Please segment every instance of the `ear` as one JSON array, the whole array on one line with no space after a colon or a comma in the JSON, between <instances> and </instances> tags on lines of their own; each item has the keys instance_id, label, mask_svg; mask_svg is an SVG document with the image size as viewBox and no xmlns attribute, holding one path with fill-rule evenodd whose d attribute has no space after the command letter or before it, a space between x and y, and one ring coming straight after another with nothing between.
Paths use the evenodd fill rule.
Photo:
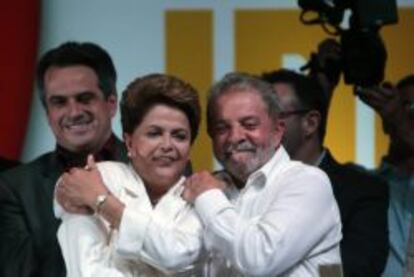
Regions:
<instances>
[{"instance_id":1,"label":"ear","mask_svg":"<svg viewBox=\"0 0 414 277\"><path fill-rule=\"evenodd\" d=\"M282 139L285 132L286 127L286 123L285 120L281 119L276 119L274 122L274 140L277 146L278 145L280 144Z\"/></svg>"},{"instance_id":2,"label":"ear","mask_svg":"<svg viewBox=\"0 0 414 277\"><path fill-rule=\"evenodd\" d=\"M118 104L117 100L117 96L114 94L112 94L108 96L107 101L106 99L107 104L111 117L114 117L117 111Z\"/></svg>"},{"instance_id":3,"label":"ear","mask_svg":"<svg viewBox=\"0 0 414 277\"><path fill-rule=\"evenodd\" d=\"M132 146L132 135L125 133L123 133L123 139L128 152L128 157L131 158L135 156L135 154L134 150Z\"/></svg>"},{"instance_id":4,"label":"ear","mask_svg":"<svg viewBox=\"0 0 414 277\"><path fill-rule=\"evenodd\" d=\"M319 126L320 126L321 122L321 116L319 112L315 110L311 110L303 117L302 121L302 125L305 137L306 136L311 136L315 134L317 134Z\"/></svg>"}]
</instances>

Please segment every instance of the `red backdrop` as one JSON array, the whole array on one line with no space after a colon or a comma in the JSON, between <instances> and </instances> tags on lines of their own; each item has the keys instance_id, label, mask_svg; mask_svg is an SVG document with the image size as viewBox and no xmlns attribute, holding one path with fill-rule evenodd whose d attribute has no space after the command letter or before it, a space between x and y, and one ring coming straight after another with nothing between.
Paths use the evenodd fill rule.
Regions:
<instances>
[{"instance_id":1,"label":"red backdrop","mask_svg":"<svg viewBox=\"0 0 414 277\"><path fill-rule=\"evenodd\" d=\"M1 37L0 50L0 155L10 158L18 159L23 146L28 120L33 91L33 83L38 41L40 14L40 0L18 1L3 1L0 10L0 33Z\"/></svg>"}]
</instances>

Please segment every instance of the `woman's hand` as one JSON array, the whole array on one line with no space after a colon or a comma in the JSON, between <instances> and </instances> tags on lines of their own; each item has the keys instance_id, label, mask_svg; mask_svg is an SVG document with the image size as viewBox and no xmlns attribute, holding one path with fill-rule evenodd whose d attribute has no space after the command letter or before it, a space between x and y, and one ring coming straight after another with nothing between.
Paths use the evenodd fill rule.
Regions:
<instances>
[{"instance_id":1,"label":"woman's hand","mask_svg":"<svg viewBox=\"0 0 414 277\"><path fill-rule=\"evenodd\" d=\"M67 211L73 213L92 213L95 207L96 200L99 195L107 193L108 191L96 166L93 156L89 154L87 165L84 169L78 168L73 168L68 172L63 174L57 188L56 195L57 200L62 207Z\"/></svg>"},{"instance_id":2,"label":"woman's hand","mask_svg":"<svg viewBox=\"0 0 414 277\"><path fill-rule=\"evenodd\" d=\"M194 203L195 199L201 194L209 190L213 189L217 189L224 190L226 187L226 183L222 180L216 177L212 174L206 171L201 171L203 172L196 173L191 176L186 180L184 185L185 187L182 195L183 199L191 203Z\"/></svg>"}]
</instances>

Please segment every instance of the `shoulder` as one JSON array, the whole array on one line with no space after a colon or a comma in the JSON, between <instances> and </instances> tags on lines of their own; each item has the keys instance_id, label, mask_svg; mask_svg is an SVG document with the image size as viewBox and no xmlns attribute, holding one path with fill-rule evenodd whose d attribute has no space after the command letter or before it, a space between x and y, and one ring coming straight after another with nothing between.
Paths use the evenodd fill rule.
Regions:
<instances>
[{"instance_id":1,"label":"shoulder","mask_svg":"<svg viewBox=\"0 0 414 277\"><path fill-rule=\"evenodd\" d=\"M59 170L58 164L56 160L55 152L50 152L40 156L34 160L28 163L23 164L0 173L0 183L7 185L12 183L14 187L24 183L31 183L39 180L39 178L44 178L45 174L53 171L58 172Z\"/></svg>"},{"instance_id":2,"label":"shoulder","mask_svg":"<svg viewBox=\"0 0 414 277\"><path fill-rule=\"evenodd\" d=\"M349 170L347 171L361 177L370 179L375 180L383 180L383 178L379 175L377 171L371 170L368 169L361 165L356 164L351 162L349 162L342 165L345 170Z\"/></svg>"},{"instance_id":3,"label":"shoulder","mask_svg":"<svg viewBox=\"0 0 414 277\"><path fill-rule=\"evenodd\" d=\"M374 172L354 163L349 162L344 164L336 161L332 155L328 152L328 155L325 157L320 166L328 175L330 179L336 195L338 197L341 195L346 195L353 198L366 194L370 195L375 194L384 196L388 195L388 184L383 178Z\"/></svg>"},{"instance_id":4,"label":"shoulder","mask_svg":"<svg viewBox=\"0 0 414 277\"><path fill-rule=\"evenodd\" d=\"M107 173L114 174L118 174L129 175L131 172L131 170L129 166L125 163L117 161L103 161L97 163L97 167L100 172L104 174Z\"/></svg>"},{"instance_id":5,"label":"shoulder","mask_svg":"<svg viewBox=\"0 0 414 277\"><path fill-rule=\"evenodd\" d=\"M0 169L1 171L6 170L17 166L21 163L19 162L14 160L10 160L5 158L0 157Z\"/></svg>"},{"instance_id":6,"label":"shoulder","mask_svg":"<svg viewBox=\"0 0 414 277\"><path fill-rule=\"evenodd\" d=\"M106 185L112 190L121 186L129 182L136 182L136 176L131 166L125 163L116 161L105 161L97 163L97 167Z\"/></svg>"},{"instance_id":7,"label":"shoulder","mask_svg":"<svg viewBox=\"0 0 414 277\"><path fill-rule=\"evenodd\" d=\"M285 174L294 179L313 179L318 180L329 183L329 179L326 173L318 167L305 164L299 161L290 161L285 167Z\"/></svg>"},{"instance_id":8,"label":"shoulder","mask_svg":"<svg viewBox=\"0 0 414 277\"><path fill-rule=\"evenodd\" d=\"M299 190L304 192L308 190L310 194L317 193L327 192L328 194L332 194L332 190L329 178L325 172L314 166L308 165L298 161L288 161L284 166L280 173L275 173L272 178L275 180L280 180L281 183L286 184L283 186L288 186L295 190Z\"/></svg>"},{"instance_id":9,"label":"shoulder","mask_svg":"<svg viewBox=\"0 0 414 277\"><path fill-rule=\"evenodd\" d=\"M388 186L386 180L379 175L372 171L370 171L363 167L359 165L352 163L347 163L340 166L341 170L340 176L349 182L349 183L354 184L361 186L374 187L378 189L383 188L387 188Z\"/></svg>"},{"instance_id":10,"label":"shoulder","mask_svg":"<svg viewBox=\"0 0 414 277\"><path fill-rule=\"evenodd\" d=\"M273 193L273 200L275 203L282 199L295 199L293 201L298 205L311 207L315 209L317 208L321 212L329 214L332 218L333 222L338 223L339 211L334 196L332 187L329 179L325 172L314 166L307 165L297 161L291 161L286 164L281 172L273 174L272 179L268 180L272 191L268 191L265 193Z\"/></svg>"}]
</instances>

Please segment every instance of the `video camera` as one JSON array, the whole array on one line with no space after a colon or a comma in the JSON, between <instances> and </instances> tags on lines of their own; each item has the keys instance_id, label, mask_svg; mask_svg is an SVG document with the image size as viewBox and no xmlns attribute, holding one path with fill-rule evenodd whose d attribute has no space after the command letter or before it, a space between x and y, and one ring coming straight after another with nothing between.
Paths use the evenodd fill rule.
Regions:
<instances>
[{"instance_id":1,"label":"video camera","mask_svg":"<svg viewBox=\"0 0 414 277\"><path fill-rule=\"evenodd\" d=\"M337 71L342 71L344 74L344 79L347 84L352 84L357 86L366 87L376 85L383 81L387 55L386 48L380 35L379 30L383 25L397 23L398 19L396 1L391 0L298 0L298 4L302 9L300 19L305 25L316 24L321 24L325 31L332 35L339 35L342 52L341 55L341 61L338 65ZM344 14L347 9L351 12L348 30L341 27L344 18ZM307 17L311 12L318 15L313 18ZM312 71L312 64L317 64L311 60L309 64Z\"/></svg>"}]
</instances>

